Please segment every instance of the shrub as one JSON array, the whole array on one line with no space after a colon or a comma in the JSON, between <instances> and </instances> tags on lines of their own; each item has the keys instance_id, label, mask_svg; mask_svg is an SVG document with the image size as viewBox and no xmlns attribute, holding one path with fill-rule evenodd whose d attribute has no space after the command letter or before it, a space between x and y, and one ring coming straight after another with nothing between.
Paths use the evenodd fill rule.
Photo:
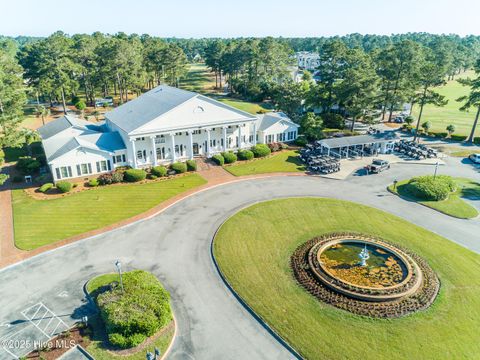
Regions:
<instances>
[{"instance_id":1,"label":"shrub","mask_svg":"<svg viewBox=\"0 0 480 360\"><path fill-rule=\"evenodd\" d=\"M0 185L3 185L9 177L9 175L5 174L0 174Z\"/></svg>"},{"instance_id":2,"label":"shrub","mask_svg":"<svg viewBox=\"0 0 480 360\"><path fill-rule=\"evenodd\" d=\"M112 183L119 183L123 181L124 179L124 172L122 171L116 171L112 173L111 176Z\"/></svg>"},{"instance_id":3,"label":"shrub","mask_svg":"<svg viewBox=\"0 0 480 360\"><path fill-rule=\"evenodd\" d=\"M281 150L285 150L289 148L289 145L285 143L279 143L280 148Z\"/></svg>"},{"instance_id":4,"label":"shrub","mask_svg":"<svg viewBox=\"0 0 480 360\"><path fill-rule=\"evenodd\" d=\"M425 122L421 124L421 126L424 130L424 131L428 133L429 129L431 128L432 124L430 121L425 121Z\"/></svg>"},{"instance_id":5,"label":"shrub","mask_svg":"<svg viewBox=\"0 0 480 360\"><path fill-rule=\"evenodd\" d=\"M280 146L279 143L275 143L277 142L268 144L268 146L271 151L271 152L275 152L280 150Z\"/></svg>"},{"instance_id":6,"label":"shrub","mask_svg":"<svg viewBox=\"0 0 480 360\"><path fill-rule=\"evenodd\" d=\"M21 176L17 175L12 178L12 182L17 183L23 182L24 180L25 179Z\"/></svg>"},{"instance_id":7,"label":"shrub","mask_svg":"<svg viewBox=\"0 0 480 360\"><path fill-rule=\"evenodd\" d=\"M438 201L447 199L450 193L456 191L456 183L450 176L440 175L435 178L431 175L424 176L416 177L412 178L409 182L409 187L414 196L423 200L434 201Z\"/></svg>"},{"instance_id":8,"label":"shrub","mask_svg":"<svg viewBox=\"0 0 480 360\"><path fill-rule=\"evenodd\" d=\"M42 184L48 182L49 182L50 178L50 175L48 174L44 174L39 176L34 179L35 181L36 182Z\"/></svg>"},{"instance_id":9,"label":"shrub","mask_svg":"<svg viewBox=\"0 0 480 360\"><path fill-rule=\"evenodd\" d=\"M251 148L251 150L254 154L254 156L255 158L264 157L270 154L271 152L270 148L267 145L263 144L257 144Z\"/></svg>"},{"instance_id":10,"label":"shrub","mask_svg":"<svg viewBox=\"0 0 480 360\"><path fill-rule=\"evenodd\" d=\"M223 166L225 162L225 161L224 157L220 154L217 154L215 155L211 158L213 162L214 161L217 165Z\"/></svg>"},{"instance_id":11,"label":"shrub","mask_svg":"<svg viewBox=\"0 0 480 360\"><path fill-rule=\"evenodd\" d=\"M61 181L56 184L56 188L62 193L66 193L70 191L72 188L72 184L69 182L65 181Z\"/></svg>"},{"instance_id":12,"label":"shrub","mask_svg":"<svg viewBox=\"0 0 480 360\"><path fill-rule=\"evenodd\" d=\"M76 108L81 111L85 110L86 106L85 102L82 100L80 100L76 102L75 105Z\"/></svg>"},{"instance_id":13,"label":"shrub","mask_svg":"<svg viewBox=\"0 0 480 360\"><path fill-rule=\"evenodd\" d=\"M188 172L189 171L196 171L197 169L197 164L195 160L187 160L186 163Z\"/></svg>"},{"instance_id":14,"label":"shrub","mask_svg":"<svg viewBox=\"0 0 480 360\"><path fill-rule=\"evenodd\" d=\"M3 149L0 149L0 158L5 158L5 153Z\"/></svg>"},{"instance_id":15,"label":"shrub","mask_svg":"<svg viewBox=\"0 0 480 360\"><path fill-rule=\"evenodd\" d=\"M16 167L21 173L26 174L31 174L35 173L39 170L40 166L40 161L39 163L36 159L26 156L28 157L20 157L16 165Z\"/></svg>"},{"instance_id":16,"label":"shrub","mask_svg":"<svg viewBox=\"0 0 480 360\"><path fill-rule=\"evenodd\" d=\"M151 171L151 175L152 174L158 177L163 177L167 175L167 171L168 171L166 167L164 166L154 166L156 167L152 167Z\"/></svg>"},{"instance_id":17,"label":"shrub","mask_svg":"<svg viewBox=\"0 0 480 360\"><path fill-rule=\"evenodd\" d=\"M454 134L452 136L451 134L451 139L457 141L462 141L466 140L467 136L462 135L458 135Z\"/></svg>"},{"instance_id":18,"label":"shrub","mask_svg":"<svg viewBox=\"0 0 480 360\"><path fill-rule=\"evenodd\" d=\"M475 137L474 140L475 145L476 144L480 144L480 137Z\"/></svg>"},{"instance_id":19,"label":"shrub","mask_svg":"<svg viewBox=\"0 0 480 360\"><path fill-rule=\"evenodd\" d=\"M171 165L171 169L177 173L177 174L181 173L185 173L187 170L187 165L184 163L180 162L176 162Z\"/></svg>"},{"instance_id":20,"label":"shrub","mask_svg":"<svg viewBox=\"0 0 480 360\"><path fill-rule=\"evenodd\" d=\"M110 173L104 173L106 174L101 174L98 178L98 184L103 186L104 185L109 185L113 183L113 175Z\"/></svg>"},{"instance_id":21,"label":"shrub","mask_svg":"<svg viewBox=\"0 0 480 360\"><path fill-rule=\"evenodd\" d=\"M223 152L222 155L226 164L230 164L236 162L237 160L237 155L236 155L232 152Z\"/></svg>"},{"instance_id":22,"label":"shrub","mask_svg":"<svg viewBox=\"0 0 480 360\"><path fill-rule=\"evenodd\" d=\"M124 180L127 182L136 182L140 181L145 180L146 176L146 172L144 170L140 169L129 169L124 172Z\"/></svg>"},{"instance_id":23,"label":"shrub","mask_svg":"<svg viewBox=\"0 0 480 360\"><path fill-rule=\"evenodd\" d=\"M46 183L42 185L38 190L39 192L44 193L53 188L54 184L52 183Z\"/></svg>"},{"instance_id":24,"label":"shrub","mask_svg":"<svg viewBox=\"0 0 480 360\"><path fill-rule=\"evenodd\" d=\"M154 180L155 180L159 177L153 174L150 174L149 177L149 179Z\"/></svg>"},{"instance_id":25,"label":"shrub","mask_svg":"<svg viewBox=\"0 0 480 360\"><path fill-rule=\"evenodd\" d=\"M295 144L298 146L299 146L303 147L306 146L307 142L307 140L303 137L299 137L295 140Z\"/></svg>"},{"instance_id":26,"label":"shrub","mask_svg":"<svg viewBox=\"0 0 480 360\"><path fill-rule=\"evenodd\" d=\"M170 297L168 293L162 286L154 275L140 270L128 272L123 274L123 280L124 294L119 286L101 293L95 298L108 335L109 342L114 345L122 348L126 348L136 346L143 342L146 338L154 334L171 321L172 315L169 301Z\"/></svg>"},{"instance_id":27,"label":"shrub","mask_svg":"<svg viewBox=\"0 0 480 360\"><path fill-rule=\"evenodd\" d=\"M405 124L410 125L414 122L414 120L413 116L410 115L406 117L405 120Z\"/></svg>"},{"instance_id":28,"label":"shrub","mask_svg":"<svg viewBox=\"0 0 480 360\"><path fill-rule=\"evenodd\" d=\"M88 183L89 186L92 187L97 187L99 184L99 180L94 178L95 179L90 179Z\"/></svg>"},{"instance_id":29,"label":"shrub","mask_svg":"<svg viewBox=\"0 0 480 360\"><path fill-rule=\"evenodd\" d=\"M448 135L452 135L456 130L456 126L453 124L451 124L447 126L446 129L448 133Z\"/></svg>"},{"instance_id":30,"label":"shrub","mask_svg":"<svg viewBox=\"0 0 480 360\"><path fill-rule=\"evenodd\" d=\"M252 151L250 150L240 150L237 152L237 156L239 160L249 160L253 159L254 155Z\"/></svg>"}]
</instances>

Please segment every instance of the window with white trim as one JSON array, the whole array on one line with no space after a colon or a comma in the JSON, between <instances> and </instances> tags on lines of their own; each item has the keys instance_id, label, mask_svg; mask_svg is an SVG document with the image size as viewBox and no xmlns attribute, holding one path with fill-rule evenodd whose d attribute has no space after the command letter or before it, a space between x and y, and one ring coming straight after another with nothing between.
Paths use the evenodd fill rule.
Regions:
<instances>
[{"instance_id":1,"label":"window with white trim","mask_svg":"<svg viewBox=\"0 0 480 360\"><path fill-rule=\"evenodd\" d=\"M59 167L55 169L56 171L56 175L58 179L66 178L74 176L72 174L71 166L67 166L65 167Z\"/></svg>"}]
</instances>

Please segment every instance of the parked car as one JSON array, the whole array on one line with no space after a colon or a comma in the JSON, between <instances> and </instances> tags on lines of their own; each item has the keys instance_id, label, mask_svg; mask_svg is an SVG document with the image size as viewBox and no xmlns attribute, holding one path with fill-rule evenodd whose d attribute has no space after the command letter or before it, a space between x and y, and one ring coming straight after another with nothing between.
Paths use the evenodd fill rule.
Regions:
<instances>
[{"instance_id":1,"label":"parked car","mask_svg":"<svg viewBox=\"0 0 480 360\"><path fill-rule=\"evenodd\" d=\"M469 158L473 163L480 164L480 154L473 154L469 155Z\"/></svg>"},{"instance_id":2,"label":"parked car","mask_svg":"<svg viewBox=\"0 0 480 360\"><path fill-rule=\"evenodd\" d=\"M368 165L364 168L366 169L368 173L379 173L385 170L390 169L390 165L388 161L386 160L378 159L374 159L371 164Z\"/></svg>"}]
</instances>

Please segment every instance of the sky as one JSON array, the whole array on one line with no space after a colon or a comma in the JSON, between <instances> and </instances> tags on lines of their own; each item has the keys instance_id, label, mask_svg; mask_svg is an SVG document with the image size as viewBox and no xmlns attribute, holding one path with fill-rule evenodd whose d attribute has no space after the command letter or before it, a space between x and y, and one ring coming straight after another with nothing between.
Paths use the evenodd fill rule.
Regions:
<instances>
[{"instance_id":1,"label":"sky","mask_svg":"<svg viewBox=\"0 0 480 360\"><path fill-rule=\"evenodd\" d=\"M46 36L60 29L68 34L100 32L109 33L123 32L140 34L147 33L155 36L185 38L218 37L261 37L265 36L306 37L342 35L351 33L372 34L389 34L410 32L455 33L463 36L470 34L480 35L480 27L478 19L480 12L480 0L305 0L301 1L287 0L144 0L0 0L0 35L14 35Z\"/></svg>"}]
</instances>

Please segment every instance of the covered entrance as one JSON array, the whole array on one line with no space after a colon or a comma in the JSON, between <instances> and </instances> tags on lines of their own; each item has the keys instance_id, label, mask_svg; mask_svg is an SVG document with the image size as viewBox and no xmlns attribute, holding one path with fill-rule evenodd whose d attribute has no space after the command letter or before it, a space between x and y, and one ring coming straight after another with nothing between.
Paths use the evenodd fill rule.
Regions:
<instances>
[{"instance_id":1,"label":"covered entrance","mask_svg":"<svg viewBox=\"0 0 480 360\"><path fill-rule=\"evenodd\" d=\"M200 155L199 152L199 147L198 143L193 143L193 156L197 156Z\"/></svg>"}]
</instances>

